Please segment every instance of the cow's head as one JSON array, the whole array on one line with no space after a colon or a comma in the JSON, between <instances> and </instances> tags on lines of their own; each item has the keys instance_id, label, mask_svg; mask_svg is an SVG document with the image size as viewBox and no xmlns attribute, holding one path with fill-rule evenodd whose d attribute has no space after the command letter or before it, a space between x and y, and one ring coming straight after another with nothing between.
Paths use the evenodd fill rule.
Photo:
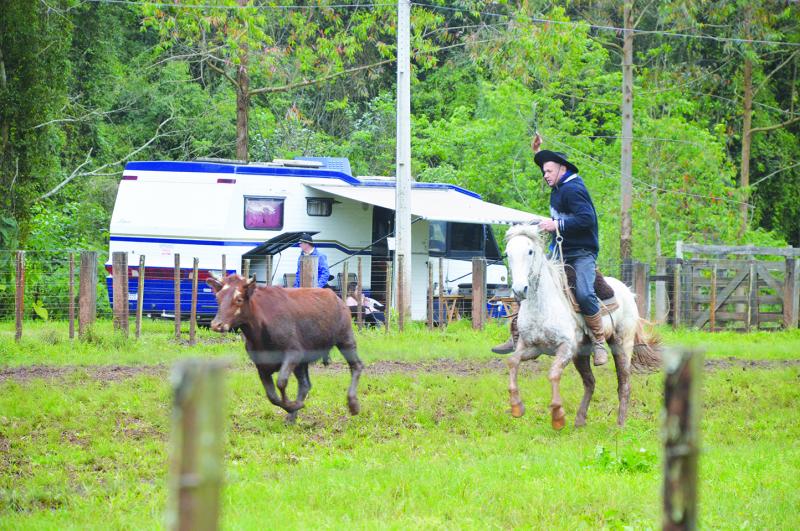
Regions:
<instances>
[{"instance_id":1,"label":"cow's head","mask_svg":"<svg viewBox=\"0 0 800 531\"><path fill-rule=\"evenodd\" d=\"M235 274L225 278L221 281L211 275L207 280L207 284L214 290L218 306L217 314L212 321L210 326L212 330L223 333L241 325L249 315L249 300L256 288L255 275L249 280Z\"/></svg>"}]
</instances>

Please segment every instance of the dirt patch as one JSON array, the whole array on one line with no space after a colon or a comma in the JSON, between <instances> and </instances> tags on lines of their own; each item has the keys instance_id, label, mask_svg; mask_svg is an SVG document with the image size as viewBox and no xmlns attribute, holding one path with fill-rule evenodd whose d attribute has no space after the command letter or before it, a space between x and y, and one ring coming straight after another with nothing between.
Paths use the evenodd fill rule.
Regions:
<instances>
[{"instance_id":1,"label":"dirt patch","mask_svg":"<svg viewBox=\"0 0 800 531\"><path fill-rule=\"evenodd\" d=\"M81 371L93 379L105 382L112 382L142 376L157 376L166 378L171 368L165 364L157 365L127 366L106 365L86 366L54 366L40 365L0 368L0 383L7 381L23 382L34 379L63 380ZM507 373L507 368L503 358L494 358L486 360L462 360L442 359L426 361L402 361L384 360L368 363L365 369L366 375L410 374L433 373L462 377L491 373ZM706 370L725 370L737 368L759 370L782 369L792 367L800 367L800 359L782 360L752 360L730 357L729 358L704 360ZM550 365L547 360L522 363L520 370L521 374L543 374ZM345 363L337 362L326 367L321 364L315 365L313 372L319 374L348 372L348 367ZM247 368L249 364L236 364L236 368Z\"/></svg>"},{"instance_id":2,"label":"dirt patch","mask_svg":"<svg viewBox=\"0 0 800 531\"><path fill-rule=\"evenodd\" d=\"M14 367L7 367L0 369L0 383L7 380L26 381L33 379L39 379L56 380L68 378L78 372L84 372L91 377L99 381L110 382L141 376L162 376L168 374L169 366L162 364L157 365L129 366L105 365L79 366L70 365L60 366L37 365Z\"/></svg>"}]
</instances>

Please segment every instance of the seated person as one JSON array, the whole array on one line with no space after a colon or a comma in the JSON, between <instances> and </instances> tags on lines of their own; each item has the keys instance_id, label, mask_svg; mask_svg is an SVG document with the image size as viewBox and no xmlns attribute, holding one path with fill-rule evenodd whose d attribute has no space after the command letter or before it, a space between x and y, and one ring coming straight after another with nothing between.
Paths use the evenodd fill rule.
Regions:
<instances>
[{"instance_id":1,"label":"seated person","mask_svg":"<svg viewBox=\"0 0 800 531\"><path fill-rule=\"evenodd\" d=\"M364 321L369 324L378 325L385 322L385 316L383 312L377 309L384 306L376 300L366 296L361 293L361 299L362 309L364 317ZM345 303L350 309L353 316L357 316L357 308L358 304L357 293L357 283L351 282L348 286L348 294Z\"/></svg>"}]
</instances>

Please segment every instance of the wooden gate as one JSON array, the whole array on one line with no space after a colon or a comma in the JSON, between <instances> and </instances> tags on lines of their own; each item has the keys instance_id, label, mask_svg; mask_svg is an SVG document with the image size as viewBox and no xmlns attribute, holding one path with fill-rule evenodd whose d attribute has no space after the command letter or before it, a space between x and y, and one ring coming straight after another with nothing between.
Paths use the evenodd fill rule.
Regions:
<instances>
[{"instance_id":1,"label":"wooden gate","mask_svg":"<svg viewBox=\"0 0 800 531\"><path fill-rule=\"evenodd\" d=\"M673 324L713 330L724 329L735 329L747 331L755 329L795 328L798 320L798 259L800 249L685 245L679 243L677 260L672 269L673 280L672 306L674 310ZM713 258L684 258L689 253L696 255L713 255ZM726 257L744 254L748 259L730 259Z\"/></svg>"}]
</instances>

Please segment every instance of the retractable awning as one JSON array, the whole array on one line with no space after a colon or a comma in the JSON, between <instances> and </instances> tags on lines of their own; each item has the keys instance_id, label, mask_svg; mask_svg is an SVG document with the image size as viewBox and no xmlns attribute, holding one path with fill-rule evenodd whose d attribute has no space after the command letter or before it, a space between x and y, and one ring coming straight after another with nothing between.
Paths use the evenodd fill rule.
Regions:
<instances>
[{"instance_id":1,"label":"retractable awning","mask_svg":"<svg viewBox=\"0 0 800 531\"><path fill-rule=\"evenodd\" d=\"M428 220L483 224L508 224L523 223L543 219L542 216L486 202L469 194L450 188L411 188L411 214ZM392 210L395 210L395 188L391 186L313 185L309 187L319 191Z\"/></svg>"}]
</instances>

